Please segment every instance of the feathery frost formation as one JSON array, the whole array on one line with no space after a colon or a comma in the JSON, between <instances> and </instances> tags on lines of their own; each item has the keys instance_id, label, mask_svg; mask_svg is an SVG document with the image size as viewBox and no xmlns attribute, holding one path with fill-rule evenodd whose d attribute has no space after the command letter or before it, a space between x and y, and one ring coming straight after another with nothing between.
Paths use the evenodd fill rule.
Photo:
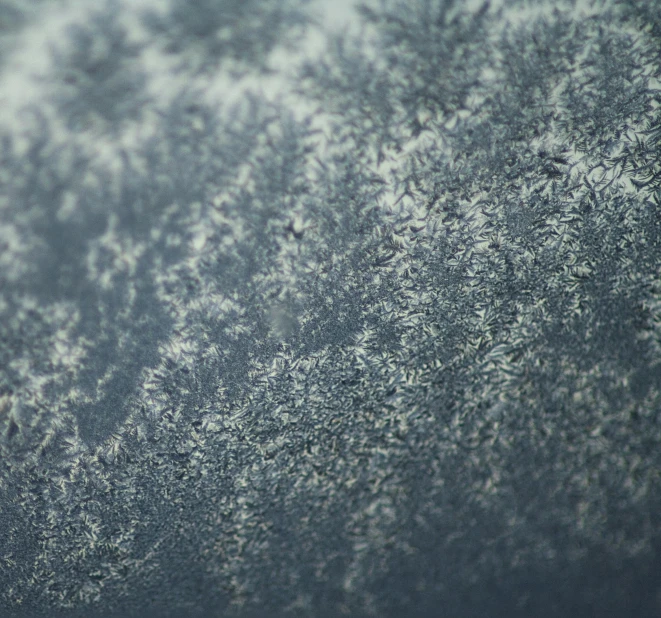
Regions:
<instances>
[{"instance_id":1,"label":"feathery frost formation","mask_svg":"<svg viewBox=\"0 0 661 618\"><path fill-rule=\"evenodd\" d=\"M659 615L661 600L661 347L661 22L655 1L523 2L462 3L451 0L385 0L359 4L342 33L324 29L324 1L244 0L157 3L0 0L0 543L0 610L3 616L296 616ZM311 50L322 35L328 43L318 57Z\"/></svg>"}]
</instances>

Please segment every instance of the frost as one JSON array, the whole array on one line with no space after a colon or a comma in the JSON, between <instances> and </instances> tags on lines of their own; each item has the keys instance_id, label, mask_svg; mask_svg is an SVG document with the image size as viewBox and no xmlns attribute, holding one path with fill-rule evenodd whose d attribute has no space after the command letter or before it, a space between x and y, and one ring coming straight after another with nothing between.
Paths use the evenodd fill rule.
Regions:
<instances>
[{"instance_id":1,"label":"frost","mask_svg":"<svg viewBox=\"0 0 661 618\"><path fill-rule=\"evenodd\" d=\"M312 32L305 3L208 1L196 8L176 0L152 8L112 3L96 8L57 41L48 41L54 72L28 82L49 105L32 104L2 136L0 182L0 542L2 611L130 614L146 610L146 595L160 591L150 608L156 615L214 613L234 616L324 611L347 615L481 614L493 612L493 589L508 611L560 614L580 602L598 614L602 598L616 614L630 615L629 599L645 596L628 583L653 571L659 489L658 411L661 407L660 174L658 22L649 2L542 3L421 0L361 3L345 33L317 24L329 44L316 58L297 36ZM274 76L275 96L264 97L250 87ZM521 574L540 595L520 596ZM237 85L224 101L217 97L222 83Z\"/></svg>"}]
</instances>

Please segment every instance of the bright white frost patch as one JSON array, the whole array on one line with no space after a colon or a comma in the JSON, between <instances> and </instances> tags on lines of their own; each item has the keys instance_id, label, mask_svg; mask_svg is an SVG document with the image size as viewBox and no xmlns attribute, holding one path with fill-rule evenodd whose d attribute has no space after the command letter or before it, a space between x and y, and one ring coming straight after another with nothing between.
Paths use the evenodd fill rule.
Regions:
<instances>
[{"instance_id":1,"label":"bright white frost patch","mask_svg":"<svg viewBox=\"0 0 661 618\"><path fill-rule=\"evenodd\" d=\"M119 230L116 216L111 215L105 232L100 236L90 242L86 262L88 273L88 277L91 282L98 282L103 290L111 290L114 285L113 279L120 275L132 277L135 273L138 263L146 248L145 243L137 243L129 236Z\"/></svg>"}]
</instances>

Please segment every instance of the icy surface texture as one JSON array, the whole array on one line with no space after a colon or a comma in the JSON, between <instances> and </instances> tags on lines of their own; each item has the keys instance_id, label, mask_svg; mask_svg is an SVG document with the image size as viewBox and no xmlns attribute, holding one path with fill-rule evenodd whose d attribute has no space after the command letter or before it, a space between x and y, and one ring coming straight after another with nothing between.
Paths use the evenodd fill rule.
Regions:
<instances>
[{"instance_id":1,"label":"icy surface texture","mask_svg":"<svg viewBox=\"0 0 661 618\"><path fill-rule=\"evenodd\" d=\"M0 616L17 617L480 616L660 616L661 610L661 14L657 1L531 2L376 1L222 0L154 2L0 1Z\"/></svg>"}]
</instances>

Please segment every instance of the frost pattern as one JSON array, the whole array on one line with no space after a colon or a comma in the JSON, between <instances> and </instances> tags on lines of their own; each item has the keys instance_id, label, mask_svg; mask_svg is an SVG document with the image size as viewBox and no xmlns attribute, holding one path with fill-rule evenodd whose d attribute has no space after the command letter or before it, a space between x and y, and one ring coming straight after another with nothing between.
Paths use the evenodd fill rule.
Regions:
<instances>
[{"instance_id":1,"label":"frost pattern","mask_svg":"<svg viewBox=\"0 0 661 618\"><path fill-rule=\"evenodd\" d=\"M50 69L24 77L36 98L16 111L19 122L3 122L0 161L0 604L5 615L292 615L384 616L497 613L539 615L604 611L643 616L657 613L661 450L661 155L659 21L653 2L480 3L381 0L358 5L353 17L360 25L339 35L315 24L314 3L205 1L195 9L177 0L147 10L116 1L92 9L64 1L42 16L27 6L0 1L0 80L9 79L13 60L30 51L41 28L54 38L40 48ZM304 33L329 39L319 58L306 53ZM235 88L230 101L213 97L222 80ZM269 99L256 86L270 80L279 94Z\"/></svg>"}]
</instances>

